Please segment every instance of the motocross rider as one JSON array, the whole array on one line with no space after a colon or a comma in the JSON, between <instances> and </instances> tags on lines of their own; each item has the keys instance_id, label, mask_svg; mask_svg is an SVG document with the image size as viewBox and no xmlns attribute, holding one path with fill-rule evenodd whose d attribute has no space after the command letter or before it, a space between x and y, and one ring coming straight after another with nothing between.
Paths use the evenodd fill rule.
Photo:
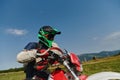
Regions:
<instances>
[{"instance_id":1,"label":"motocross rider","mask_svg":"<svg viewBox=\"0 0 120 80\"><path fill-rule=\"evenodd\" d=\"M54 38L57 34L61 34L61 32L56 29L55 29L50 26L44 26L42 27L41 27L38 33L39 42L38 43L34 42L31 42L23 49L28 50L33 49L37 49L37 53L43 54L41 53L45 51L48 50L46 49L53 47L51 46L57 47L59 46L55 43L54 42ZM36 56L33 61L29 62L25 67L26 79L24 80L31 80L32 77L33 79L33 75L34 77L35 78L37 77L35 76L34 75L36 75L44 79L45 80L47 80L48 76L48 75L45 70L47 64L46 60L48 55L50 54L48 52L48 54L43 56L40 58ZM39 63L37 62L38 60L39 62Z\"/></svg>"},{"instance_id":2,"label":"motocross rider","mask_svg":"<svg viewBox=\"0 0 120 80\"><path fill-rule=\"evenodd\" d=\"M57 47L59 48L57 44L54 42L54 38L57 34L61 34L61 32L55 29L50 26L44 26L42 27L41 27L38 33L39 42L31 42L26 45L23 51L18 54L17 57L17 61L21 63L26 63L26 62L28 63L24 65L25 72L26 74L26 79L24 80L39 80L39 79L43 80L47 80L48 78L49 73L47 73L46 69L48 65L47 66L48 62L47 62L49 55L50 57L51 51L48 51L45 55L41 55L48 50L53 47ZM58 54L57 55L61 56L61 54L62 53L58 52L52 51ZM52 59L54 60L49 63L57 64L55 63L54 63L56 59ZM40 54L40 56L36 55L39 54ZM78 72L80 70L79 68Z\"/></svg>"}]
</instances>

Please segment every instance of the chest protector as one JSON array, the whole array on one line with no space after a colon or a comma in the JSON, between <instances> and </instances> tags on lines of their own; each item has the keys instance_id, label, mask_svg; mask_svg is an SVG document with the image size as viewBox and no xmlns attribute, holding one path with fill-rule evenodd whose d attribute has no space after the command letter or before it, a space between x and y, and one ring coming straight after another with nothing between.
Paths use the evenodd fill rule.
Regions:
<instances>
[{"instance_id":1,"label":"chest protector","mask_svg":"<svg viewBox=\"0 0 120 80\"><path fill-rule=\"evenodd\" d=\"M46 68L48 63L48 59L49 53L47 52L46 51L45 55L44 55L41 54L45 54L43 53L47 50L45 49L38 49L37 54L39 54L42 55L42 56L36 56L36 68L37 70L41 70Z\"/></svg>"}]
</instances>

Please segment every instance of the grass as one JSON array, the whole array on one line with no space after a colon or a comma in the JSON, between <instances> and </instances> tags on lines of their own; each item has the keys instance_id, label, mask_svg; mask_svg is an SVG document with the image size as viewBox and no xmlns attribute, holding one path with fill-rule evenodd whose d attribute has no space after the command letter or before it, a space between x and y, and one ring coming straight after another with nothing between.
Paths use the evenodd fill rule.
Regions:
<instances>
[{"instance_id":1,"label":"grass","mask_svg":"<svg viewBox=\"0 0 120 80\"><path fill-rule=\"evenodd\" d=\"M20 72L14 72L4 73L0 73L0 80L23 80L25 77L25 73L24 75L23 71L18 71Z\"/></svg>"},{"instance_id":2,"label":"grass","mask_svg":"<svg viewBox=\"0 0 120 80\"><path fill-rule=\"evenodd\" d=\"M98 72L105 71L109 71L120 72L120 55L118 56L117 56L105 58L94 60L89 61L87 62L83 62L83 66L84 70L83 73L87 75L90 75ZM25 76L25 75L23 71L18 71L20 72L14 72L4 73L0 73L0 80L23 80Z\"/></svg>"},{"instance_id":3,"label":"grass","mask_svg":"<svg viewBox=\"0 0 120 80\"><path fill-rule=\"evenodd\" d=\"M120 72L120 56L113 56L115 57L110 57L101 59L93 60L83 63L84 70L84 74L90 75L95 73L105 71L109 71Z\"/></svg>"}]
</instances>

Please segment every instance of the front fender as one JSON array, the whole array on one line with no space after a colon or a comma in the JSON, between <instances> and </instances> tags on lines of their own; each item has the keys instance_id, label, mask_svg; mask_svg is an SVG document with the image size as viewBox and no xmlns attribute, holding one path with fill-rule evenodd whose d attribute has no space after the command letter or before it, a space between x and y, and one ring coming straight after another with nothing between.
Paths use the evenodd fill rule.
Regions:
<instances>
[{"instance_id":1,"label":"front fender","mask_svg":"<svg viewBox=\"0 0 120 80\"><path fill-rule=\"evenodd\" d=\"M120 80L120 73L114 72L101 72L93 74L86 79L88 80Z\"/></svg>"}]
</instances>

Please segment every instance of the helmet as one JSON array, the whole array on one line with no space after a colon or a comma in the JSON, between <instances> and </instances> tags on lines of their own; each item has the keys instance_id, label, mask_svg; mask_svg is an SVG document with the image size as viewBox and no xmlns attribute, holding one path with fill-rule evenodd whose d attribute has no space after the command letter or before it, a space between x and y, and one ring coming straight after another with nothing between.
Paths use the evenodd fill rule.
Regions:
<instances>
[{"instance_id":1,"label":"helmet","mask_svg":"<svg viewBox=\"0 0 120 80\"><path fill-rule=\"evenodd\" d=\"M54 36L57 34L61 34L61 32L56 29L54 29L50 26L45 26L41 27L38 33L38 37L42 43L44 43L46 46L51 47L52 45L53 39L54 41Z\"/></svg>"}]
</instances>

